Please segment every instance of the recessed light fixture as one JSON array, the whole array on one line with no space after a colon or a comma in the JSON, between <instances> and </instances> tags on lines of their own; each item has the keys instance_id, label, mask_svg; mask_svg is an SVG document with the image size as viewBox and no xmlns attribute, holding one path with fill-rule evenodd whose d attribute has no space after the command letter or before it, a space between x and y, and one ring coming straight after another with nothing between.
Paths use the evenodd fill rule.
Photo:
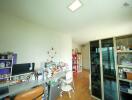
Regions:
<instances>
[{"instance_id":1,"label":"recessed light fixture","mask_svg":"<svg viewBox=\"0 0 132 100\"><path fill-rule=\"evenodd\" d=\"M82 6L82 4L79 0L75 0L68 8L72 11L76 11L78 9Z\"/></svg>"}]
</instances>

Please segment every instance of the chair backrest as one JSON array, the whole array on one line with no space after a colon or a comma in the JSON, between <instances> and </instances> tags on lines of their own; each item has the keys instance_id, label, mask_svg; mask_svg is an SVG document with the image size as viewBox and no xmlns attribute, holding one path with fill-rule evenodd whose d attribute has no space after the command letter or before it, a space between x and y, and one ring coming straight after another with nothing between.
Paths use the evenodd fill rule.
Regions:
<instances>
[{"instance_id":1,"label":"chair backrest","mask_svg":"<svg viewBox=\"0 0 132 100\"><path fill-rule=\"evenodd\" d=\"M42 95L44 92L44 87L43 86L39 86L37 87L32 89L24 92L17 95L16 96L14 100L42 100Z\"/></svg>"},{"instance_id":2,"label":"chair backrest","mask_svg":"<svg viewBox=\"0 0 132 100\"><path fill-rule=\"evenodd\" d=\"M72 71L68 71L67 73L66 71L66 81L72 82L73 80L73 72Z\"/></svg>"}]
</instances>

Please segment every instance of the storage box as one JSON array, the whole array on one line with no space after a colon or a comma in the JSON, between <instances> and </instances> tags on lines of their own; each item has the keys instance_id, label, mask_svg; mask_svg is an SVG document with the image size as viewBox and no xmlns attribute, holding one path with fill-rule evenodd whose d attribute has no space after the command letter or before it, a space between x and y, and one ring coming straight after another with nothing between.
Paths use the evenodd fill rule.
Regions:
<instances>
[{"instance_id":1,"label":"storage box","mask_svg":"<svg viewBox=\"0 0 132 100\"><path fill-rule=\"evenodd\" d=\"M132 72L126 72L127 76L128 81L129 80L132 80Z\"/></svg>"},{"instance_id":2,"label":"storage box","mask_svg":"<svg viewBox=\"0 0 132 100\"><path fill-rule=\"evenodd\" d=\"M132 89L128 89L128 93L131 93L132 95Z\"/></svg>"},{"instance_id":3,"label":"storage box","mask_svg":"<svg viewBox=\"0 0 132 100\"><path fill-rule=\"evenodd\" d=\"M132 45L127 46L129 47L129 50L132 50Z\"/></svg>"}]
</instances>

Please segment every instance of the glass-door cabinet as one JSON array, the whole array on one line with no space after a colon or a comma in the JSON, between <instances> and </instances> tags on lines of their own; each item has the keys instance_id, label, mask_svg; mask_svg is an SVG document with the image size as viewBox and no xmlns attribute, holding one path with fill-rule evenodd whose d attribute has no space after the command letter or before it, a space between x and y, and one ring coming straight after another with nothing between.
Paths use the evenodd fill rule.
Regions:
<instances>
[{"instance_id":1,"label":"glass-door cabinet","mask_svg":"<svg viewBox=\"0 0 132 100\"><path fill-rule=\"evenodd\" d=\"M112 38L102 39L90 42L90 55L91 73L90 71L91 79L91 92L93 97L97 97L94 99L109 100L132 100L132 34L127 34L129 35L114 37Z\"/></svg>"},{"instance_id":2,"label":"glass-door cabinet","mask_svg":"<svg viewBox=\"0 0 132 100\"><path fill-rule=\"evenodd\" d=\"M90 56L91 60L91 89L92 95L100 99L101 99L101 79L100 64L100 56L99 45L99 41L93 41L91 42L90 43L90 54L91 58Z\"/></svg>"},{"instance_id":3,"label":"glass-door cabinet","mask_svg":"<svg viewBox=\"0 0 132 100\"><path fill-rule=\"evenodd\" d=\"M114 51L114 47L113 38L109 38L111 39L107 39L101 40L101 44L102 58L103 75L103 82L104 96L104 100L117 100L117 92L116 77L116 71L115 66Z\"/></svg>"}]
</instances>

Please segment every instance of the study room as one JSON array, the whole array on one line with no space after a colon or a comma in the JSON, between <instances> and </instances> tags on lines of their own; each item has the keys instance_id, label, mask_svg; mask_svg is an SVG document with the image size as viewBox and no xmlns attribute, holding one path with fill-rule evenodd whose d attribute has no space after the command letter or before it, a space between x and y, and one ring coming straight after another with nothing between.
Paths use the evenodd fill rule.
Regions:
<instances>
[{"instance_id":1,"label":"study room","mask_svg":"<svg viewBox=\"0 0 132 100\"><path fill-rule=\"evenodd\" d=\"M131 100L132 96L132 0L0 0L0 100L70 100Z\"/></svg>"}]
</instances>

